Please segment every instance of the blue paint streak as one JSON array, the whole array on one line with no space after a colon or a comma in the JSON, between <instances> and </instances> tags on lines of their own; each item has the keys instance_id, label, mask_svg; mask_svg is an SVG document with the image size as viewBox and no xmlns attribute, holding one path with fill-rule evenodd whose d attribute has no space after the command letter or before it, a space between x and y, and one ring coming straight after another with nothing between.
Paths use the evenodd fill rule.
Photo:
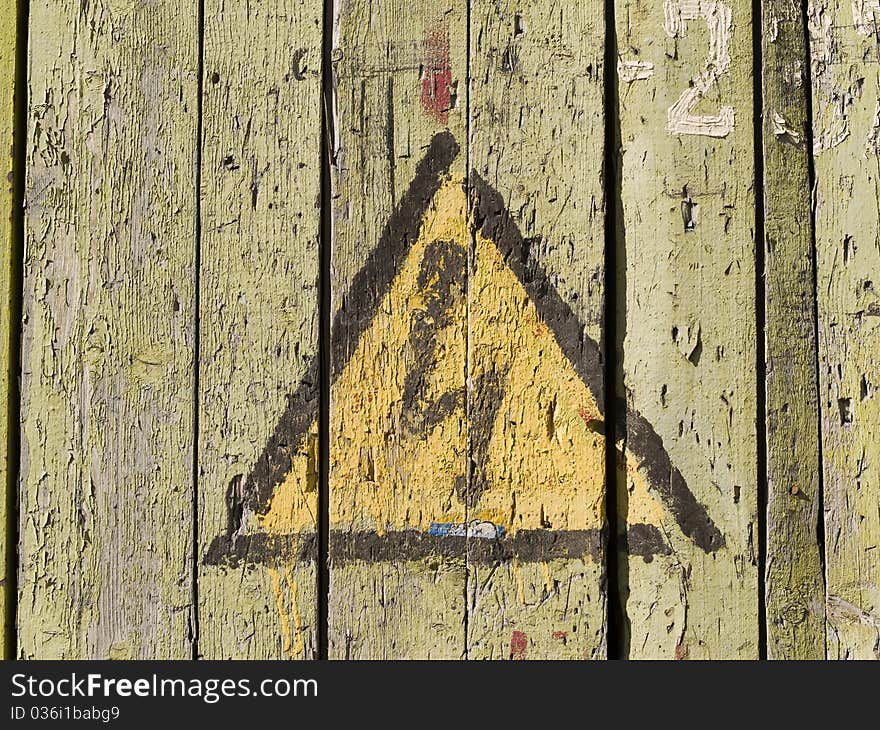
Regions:
<instances>
[{"instance_id":1,"label":"blue paint streak","mask_svg":"<svg viewBox=\"0 0 880 730\"><path fill-rule=\"evenodd\" d=\"M436 536L447 536L453 527L458 527L457 523L437 523L435 522L430 525L428 532L429 535Z\"/></svg>"},{"instance_id":2,"label":"blue paint streak","mask_svg":"<svg viewBox=\"0 0 880 730\"><path fill-rule=\"evenodd\" d=\"M441 537L454 536L464 536L466 533L466 525L459 523L443 523L435 522L430 525L428 532L429 535ZM496 534L492 537L498 538L502 537L505 531L504 527L500 525L492 525ZM473 535L473 537L481 539L492 539L488 536L480 535ZM482 525L488 523L479 523Z\"/></svg>"}]
</instances>

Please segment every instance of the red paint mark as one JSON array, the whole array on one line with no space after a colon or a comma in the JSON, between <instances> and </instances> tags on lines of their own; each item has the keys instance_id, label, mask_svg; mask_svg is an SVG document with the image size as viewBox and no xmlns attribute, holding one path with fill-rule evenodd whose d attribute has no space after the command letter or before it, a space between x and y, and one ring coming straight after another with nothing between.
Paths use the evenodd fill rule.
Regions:
<instances>
[{"instance_id":1,"label":"red paint mark","mask_svg":"<svg viewBox=\"0 0 880 730\"><path fill-rule=\"evenodd\" d=\"M557 640L561 640L565 645L567 642L567 632L563 631L552 631L552 638Z\"/></svg>"},{"instance_id":2,"label":"red paint mark","mask_svg":"<svg viewBox=\"0 0 880 730\"><path fill-rule=\"evenodd\" d=\"M680 644L678 644L675 649L675 654L674 656L675 660L687 660L689 657L689 651L687 646Z\"/></svg>"},{"instance_id":3,"label":"red paint mark","mask_svg":"<svg viewBox=\"0 0 880 730\"><path fill-rule=\"evenodd\" d=\"M425 41L426 57L422 77L421 102L424 109L432 115L440 124L445 125L448 119L448 111L452 104L452 74L450 65L449 50L450 43L448 28L429 33Z\"/></svg>"},{"instance_id":4,"label":"red paint mark","mask_svg":"<svg viewBox=\"0 0 880 730\"><path fill-rule=\"evenodd\" d=\"M596 417L595 413L589 411L585 408L579 407L577 412L587 426L592 429L595 429L599 422Z\"/></svg>"},{"instance_id":5,"label":"red paint mark","mask_svg":"<svg viewBox=\"0 0 880 730\"><path fill-rule=\"evenodd\" d=\"M512 631L510 647L510 658L513 660L524 660L528 643L528 639L525 633L520 631Z\"/></svg>"}]
</instances>

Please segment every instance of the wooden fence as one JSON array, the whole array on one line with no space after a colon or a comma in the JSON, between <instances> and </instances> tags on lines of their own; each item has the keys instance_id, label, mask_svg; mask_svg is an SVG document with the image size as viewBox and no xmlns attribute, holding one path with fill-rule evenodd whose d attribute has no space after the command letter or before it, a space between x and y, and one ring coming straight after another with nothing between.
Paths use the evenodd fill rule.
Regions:
<instances>
[{"instance_id":1,"label":"wooden fence","mask_svg":"<svg viewBox=\"0 0 880 730\"><path fill-rule=\"evenodd\" d=\"M188 0L0 0L0 143L10 180L0 199L3 251L4 440L6 653L23 658L880 658L880 0L531 0Z\"/></svg>"}]
</instances>

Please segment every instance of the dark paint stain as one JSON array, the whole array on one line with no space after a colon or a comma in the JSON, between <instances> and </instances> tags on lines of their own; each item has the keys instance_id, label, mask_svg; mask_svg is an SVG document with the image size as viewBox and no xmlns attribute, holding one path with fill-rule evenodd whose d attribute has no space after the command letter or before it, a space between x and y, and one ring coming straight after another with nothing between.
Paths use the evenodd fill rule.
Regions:
<instances>
[{"instance_id":1,"label":"dark paint stain","mask_svg":"<svg viewBox=\"0 0 880 730\"><path fill-rule=\"evenodd\" d=\"M307 65L303 63L305 57L307 53L307 48L300 48L293 53L292 58L292 74L295 80L302 81L305 79L305 74L307 71Z\"/></svg>"},{"instance_id":2,"label":"dark paint stain","mask_svg":"<svg viewBox=\"0 0 880 730\"><path fill-rule=\"evenodd\" d=\"M841 425L851 424L853 421L853 417L852 398L838 398L838 405Z\"/></svg>"},{"instance_id":3,"label":"dark paint stain","mask_svg":"<svg viewBox=\"0 0 880 730\"><path fill-rule=\"evenodd\" d=\"M640 556L647 562L652 562L654 555L671 555L671 549L660 531L656 526L648 524L633 524L628 527L624 542L625 552L631 556Z\"/></svg>"},{"instance_id":4,"label":"dark paint stain","mask_svg":"<svg viewBox=\"0 0 880 730\"><path fill-rule=\"evenodd\" d=\"M698 223L699 215L699 205L689 197L681 202L681 210L685 233L695 231Z\"/></svg>"},{"instance_id":5,"label":"dark paint stain","mask_svg":"<svg viewBox=\"0 0 880 730\"><path fill-rule=\"evenodd\" d=\"M625 404L620 403L627 408L625 426L621 433L627 433L627 443L629 450L641 461L640 468L645 474L650 488L658 494L686 536L690 538L706 553L715 552L726 544L725 539L709 516L706 507L698 502L678 469L672 465L661 438L645 418Z\"/></svg>"},{"instance_id":6,"label":"dark paint stain","mask_svg":"<svg viewBox=\"0 0 880 730\"><path fill-rule=\"evenodd\" d=\"M691 353L687 358L690 363L696 367L698 366L701 358L703 348L700 332L697 335L697 340Z\"/></svg>"},{"instance_id":7,"label":"dark paint stain","mask_svg":"<svg viewBox=\"0 0 880 730\"><path fill-rule=\"evenodd\" d=\"M469 538L458 535L434 535L414 529L387 532L380 536L374 531L331 530L329 544L330 561L337 565L358 562L389 562L437 558L466 560L472 564L493 564L517 559L521 563L536 563L559 559L599 559L604 545L604 536L601 530L520 530L514 535L506 534L495 539ZM314 533L286 534L253 533L224 535L215 538L205 555L205 564L235 567L240 565L275 564L292 561L313 561L316 538Z\"/></svg>"},{"instance_id":8,"label":"dark paint stain","mask_svg":"<svg viewBox=\"0 0 880 730\"><path fill-rule=\"evenodd\" d=\"M465 282L467 262L464 250L450 241L433 241L426 248L416 282L423 295L425 309L412 311L407 351L412 363L405 377L402 401L401 425L403 432L411 436L425 437L431 428L442 421L456 409L465 407L465 388L445 393L435 400L429 400L430 380L429 375L437 358L438 334L454 323L454 308L463 301L465 294Z\"/></svg>"},{"instance_id":9,"label":"dark paint stain","mask_svg":"<svg viewBox=\"0 0 880 730\"><path fill-rule=\"evenodd\" d=\"M222 535L214 539L205 554L204 564L229 567L284 564L293 561L305 563L314 561L317 554L317 537L314 532L301 535L257 533L242 535Z\"/></svg>"},{"instance_id":10,"label":"dark paint stain","mask_svg":"<svg viewBox=\"0 0 880 730\"><path fill-rule=\"evenodd\" d=\"M517 49L511 45L506 48L502 56L501 67L502 73L511 74L518 70L519 63L519 54Z\"/></svg>"},{"instance_id":11,"label":"dark paint stain","mask_svg":"<svg viewBox=\"0 0 880 730\"><path fill-rule=\"evenodd\" d=\"M237 475L230 481L225 498L227 509L227 536L231 538L236 533L240 531L243 527L244 505L244 500L241 487L243 478L242 475Z\"/></svg>"},{"instance_id":12,"label":"dark paint stain","mask_svg":"<svg viewBox=\"0 0 880 730\"><path fill-rule=\"evenodd\" d=\"M471 447L470 462L470 479L466 494L458 494L469 508L476 507L480 498L489 486L488 476L485 471L489 449L496 419L504 397L506 375L506 371L485 373L474 379L470 403L468 430Z\"/></svg>"}]
</instances>

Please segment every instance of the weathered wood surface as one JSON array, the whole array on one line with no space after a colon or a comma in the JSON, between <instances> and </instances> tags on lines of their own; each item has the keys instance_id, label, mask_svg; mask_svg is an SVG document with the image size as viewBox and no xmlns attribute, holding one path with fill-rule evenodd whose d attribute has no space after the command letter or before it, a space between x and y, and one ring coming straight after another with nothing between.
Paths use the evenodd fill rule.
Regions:
<instances>
[{"instance_id":1,"label":"weathered wood surface","mask_svg":"<svg viewBox=\"0 0 880 730\"><path fill-rule=\"evenodd\" d=\"M823 0L808 4L813 96L813 128L816 186L815 199L820 396L822 437L827 608L827 655L831 658L880 658L880 408L880 214L880 164L880 67L877 62L878 3Z\"/></svg>"},{"instance_id":2,"label":"weathered wood surface","mask_svg":"<svg viewBox=\"0 0 880 730\"><path fill-rule=\"evenodd\" d=\"M818 528L819 510L821 506L819 416L816 352L815 281L811 200L808 93L808 61L806 47L806 19L801 4L775 0L762 4L763 181L764 225L765 356L763 366L765 370L767 482L765 590L767 657L771 659L819 659L825 656L825 613L824 580Z\"/></svg>"},{"instance_id":3,"label":"weathered wood surface","mask_svg":"<svg viewBox=\"0 0 880 730\"><path fill-rule=\"evenodd\" d=\"M338 658L460 658L465 652L465 543L457 537L444 544L428 533L432 523L465 523L461 483L467 472L465 415L461 407L466 371L465 283L467 242L465 180L467 4L462 0L433 3L409 0L375 3L347 0L338 4L334 41L333 241L331 275L333 326L331 335L329 655Z\"/></svg>"},{"instance_id":4,"label":"weathered wood surface","mask_svg":"<svg viewBox=\"0 0 880 730\"><path fill-rule=\"evenodd\" d=\"M0 245L2 252L0 263L0 382L0 439L6 450L0 462L0 575L0 615L2 619L2 635L0 639L0 657L12 658L15 650L6 643L11 634L9 623L13 614L12 609L15 603L12 576L9 569L14 563L8 549L12 517L10 513L15 459L9 448L10 430L17 428L17 424L10 423L8 404L14 375L17 371L18 354L12 352L12 326L11 317L14 271L18 264L13 258L15 248L13 234L14 181L13 172L13 159L14 103L17 41L17 0L0 0L0 16L6 20L4 27L0 34L0 161Z\"/></svg>"},{"instance_id":5,"label":"weathered wood surface","mask_svg":"<svg viewBox=\"0 0 880 730\"><path fill-rule=\"evenodd\" d=\"M24 264L21 451L8 457L19 472L18 657L309 658L318 655L321 602L326 601L330 658L601 658L621 650L631 658L753 658L759 655L761 600L769 658L880 657L880 398L880 238L880 81L876 52L878 1L812 0L805 22L800 5L772 0L761 7L762 68L753 68L752 5L741 0L615 0L616 69L605 69L605 8L572 0L510 5L481 0L338 0L330 29L333 93L322 101L323 1L206 3L200 65L198 4L79 6L64 0L31 3L24 262L12 260L11 188L2 188L0 293L8 298L15 265ZM319 285L322 245L330 246L329 501L319 500ZM618 574L607 575L605 435L610 418L618 432ZM0 145L11 142L14 35L0 31ZM603 176L607 124L620 125L621 188ZM329 514L329 595L318 592L320 513ZM616 270L605 272L605 210L618 202ZM8 307L2 308L0 334L10 379L19 361ZM321 189L321 103L327 111L332 195ZM619 393L605 402L605 347L617 350ZM764 247L764 333L757 330L756 246ZM620 602L624 635L608 647L608 607ZM606 74L615 73L619 110L603 108ZM758 509L766 509L766 560L760 565ZM760 473L758 419L764 419L767 473ZM810 154L815 168L815 231L811 230ZM757 240L756 195L762 195L764 241ZM755 153L763 155L763 189L755 192ZM618 341L604 343L609 313L617 319ZM763 106L755 115L754 71L760 71ZM610 276L616 277L617 303L604 301ZM321 243L322 212L330 215L332 233ZM763 149L755 150L755 121L762 123Z\"/></svg>"},{"instance_id":6,"label":"weathered wood surface","mask_svg":"<svg viewBox=\"0 0 880 730\"><path fill-rule=\"evenodd\" d=\"M201 215L199 410L199 653L206 658L315 658L317 648L317 548L318 284L320 217L321 63L323 4L320 0L287 0L277 4L207 3L205 9ZM292 430L291 404L306 427ZM299 481L293 493L282 486L285 479ZM302 381L313 386L296 393Z\"/></svg>"},{"instance_id":7,"label":"weathered wood surface","mask_svg":"<svg viewBox=\"0 0 880 730\"><path fill-rule=\"evenodd\" d=\"M470 561L468 575L468 658L604 658L606 652L605 546L604 542L605 442L602 436L604 377L601 347L604 317L603 59L605 27L603 5L566 0L516 6L479 0L471 5L469 160L477 230L469 283L470 381L471 501L477 518L503 523L517 536L546 533L572 555L528 559L525 549L489 562Z\"/></svg>"},{"instance_id":8,"label":"weathered wood surface","mask_svg":"<svg viewBox=\"0 0 880 730\"><path fill-rule=\"evenodd\" d=\"M29 77L21 409L22 425L19 544L18 656L22 658L190 658L193 638L193 393L198 31L196 3L88 5L62 0L30 4Z\"/></svg>"},{"instance_id":9,"label":"weathered wood surface","mask_svg":"<svg viewBox=\"0 0 880 730\"><path fill-rule=\"evenodd\" d=\"M625 432L627 487L619 496L619 513L628 524L629 557L623 556L620 580L630 658L756 658L758 654L758 555L756 423L755 232L751 3L668 0L664 3L630 0L616 3L622 166L622 240L618 249L618 286L625 305L621 360L628 404ZM641 477L660 506L662 548L654 556L639 557L633 543L633 499ZM668 461L652 458L658 442L667 450Z\"/></svg>"}]
</instances>

